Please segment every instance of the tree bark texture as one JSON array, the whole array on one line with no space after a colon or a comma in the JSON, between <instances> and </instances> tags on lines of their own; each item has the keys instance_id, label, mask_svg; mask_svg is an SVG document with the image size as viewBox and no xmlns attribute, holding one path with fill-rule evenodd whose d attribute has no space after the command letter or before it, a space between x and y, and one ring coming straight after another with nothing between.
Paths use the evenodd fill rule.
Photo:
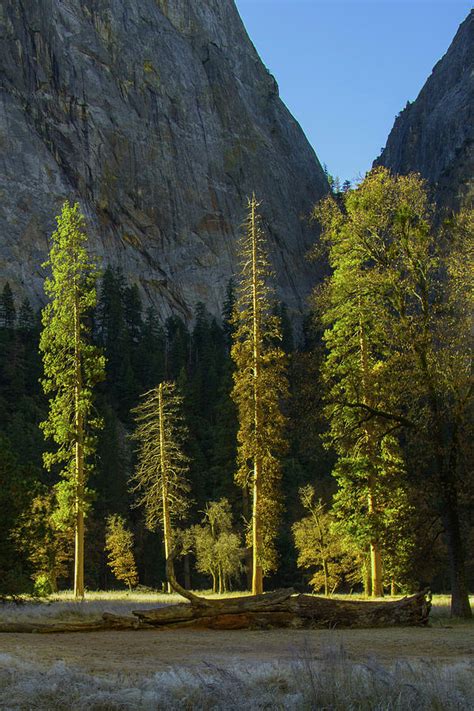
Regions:
<instances>
[{"instance_id":1,"label":"tree bark texture","mask_svg":"<svg viewBox=\"0 0 474 711\"><path fill-rule=\"evenodd\" d=\"M163 383L159 384L159 420L160 424L159 428L160 432L160 463L163 483L162 488L163 522L165 553L165 560L168 561L171 551L172 545L171 520L169 510L167 478L167 465L165 453L164 413L163 402ZM167 584L167 592L171 594L171 587L169 581Z\"/></svg>"},{"instance_id":2,"label":"tree bark texture","mask_svg":"<svg viewBox=\"0 0 474 711\"><path fill-rule=\"evenodd\" d=\"M102 620L96 622L54 623L0 623L0 632L51 633L65 633L107 630L126 630L170 628L199 628L229 630L240 629L262 630L276 628L336 629L347 628L375 628L421 626L428 624L431 605L429 596L424 591L397 601L386 602L341 600L301 594L296 596L291 588L260 595L213 600L204 599L188 592L190 602L168 605L153 609L133 612L134 617L120 616L104 613Z\"/></svg>"},{"instance_id":3,"label":"tree bark texture","mask_svg":"<svg viewBox=\"0 0 474 711\"><path fill-rule=\"evenodd\" d=\"M82 368L80 344L80 313L77 293L76 292L74 308L74 349L75 371L75 435L76 439L75 446L75 518L75 552L74 575L74 597L78 599L84 599L84 425L81 410L82 384Z\"/></svg>"},{"instance_id":4,"label":"tree bark texture","mask_svg":"<svg viewBox=\"0 0 474 711\"><path fill-rule=\"evenodd\" d=\"M293 595L290 589L260 595L219 600L207 600L202 604L198 605L186 603L160 608L133 612L141 621L155 627L192 627L229 630L236 629L305 628L312 629L345 628L362 628L404 626L422 626L427 624L431 605L428 597L424 592L396 601L385 602L365 601L348 601L308 595Z\"/></svg>"},{"instance_id":5,"label":"tree bark texture","mask_svg":"<svg viewBox=\"0 0 474 711\"><path fill-rule=\"evenodd\" d=\"M382 557L379 542L373 538L370 542L371 587L371 595L374 597L379 597L383 595L382 579ZM362 316L360 301L359 297L360 352L362 376L362 384L363 400L364 404L370 405L369 392L370 392L369 377L369 367L367 341ZM370 516L373 517L377 515L377 509L375 497L375 484L373 474L369 476L368 488L368 511ZM372 428L367 424L366 431L367 450L372 460L376 446L373 435Z\"/></svg>"}]
</instances>

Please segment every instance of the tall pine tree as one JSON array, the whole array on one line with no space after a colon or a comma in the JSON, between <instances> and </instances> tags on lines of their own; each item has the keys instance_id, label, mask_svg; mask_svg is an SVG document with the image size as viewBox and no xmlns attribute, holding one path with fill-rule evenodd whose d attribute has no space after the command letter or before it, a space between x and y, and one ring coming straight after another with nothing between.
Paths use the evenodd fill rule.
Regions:
<instances>
[{"instance_id":1,"label":"tall pine tree","mask_svg":"<svg viewBox=\"0 0 474 711\"><path fill-rule=\"evenodd\" d=\"M282 339L280 319L274 313L274 298L270 283L271 273L266 252L266 244L259 217L257 200L254 195L250 201L245 233L240 244L240 260L241 268L233 319L234 325L232 355L235 364L234 383L232 395L238 410L239 425L238 438L238 469L235 482L251 492L252 506L251 539L253 560L252 590L255 595L263 591L263 575L276 568L275 540L281 508L279 493L281 474L280 457L286 449L284 432L285 418L281 409L281 403L288 393L286 374L286 357L279 343Z\"/></svg>"},{"instance_id":2,"label":"tall pine tree","mask_svg":"<svg viewBox=\"0 0 474 711\"><path fill-rule=\"evenodd\" d=\"M51 300L43 310L42 318L43 326L39 348L43 352L44 378L42 382L45 393L49 396L49 416L41 425L45 436L57 445L56 451L45 454L44 459L47 469L58 463L61 467L61 480L55 489L64 517L73 517L75 534L74 593L77 598L84 597L84 519L88 492L87 485L89 462L94 450L92 431L101 424L93 413L93 386L104 378L105 359L90 340L90 315L96 304L96 282L98 274L96 265L87 252L87 236L78 203L72 206L66 201L57 220L57 230L53 233L49 260L45 265L51 269L51 276L45 280L45 291Z\"/></svg>"}]
</instances>

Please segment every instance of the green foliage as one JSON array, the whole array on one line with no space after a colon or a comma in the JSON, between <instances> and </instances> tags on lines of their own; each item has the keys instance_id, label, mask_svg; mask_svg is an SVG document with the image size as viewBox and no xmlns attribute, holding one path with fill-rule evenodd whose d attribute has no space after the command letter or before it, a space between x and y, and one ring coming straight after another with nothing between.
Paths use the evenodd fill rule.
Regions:
<instances>
[{"instance_id":1,"label":"green foliage","mask_svg":"<svg viewBox=\"0 0 474 711\"><path fill-rule=\"evenodd\" d=\"M31 489L34 484L33 473L30 468L20 465L7 439L0 435L0 578L0 598L9 595L19 594L28 588L29 571L27 561L20 548L16 546L14 531L17 521L23 510L27 508L31 499Z\"/></svg>"},{"instance_id":2,"label":"green foliage","mask_svg":"<svg viewBox=\"0 0 474 711\"><path fill-rule=\"evenodd\" d=\"M413 560L416 544L414 532L416 525L415 508L411 502L412 492L406 477L405 466L396 440L392 437L384 437L376 463L366 457L351 454L339 457L333 472L339 488L334 496L333 514L339 522L339 531L350 540L359 557L363 560L371 542L375 540L380 544L383 556L383 573L385 585L390 585L392 580L405 587L413 581ZM368 502L370 494L376 503L376 510L370 511Z\"/></svg>"},{"instance_id":3,"label":"green foliage","mask_svg":"<svg viewBox=\"0 0 474 711\"><path fill-rule=\"evenodd\" d=\"M278 564L274 542L282 509L279 487L281 476L281 457L287 447L284 432L286 422L280 405L289 393L286 375L287 358L280 345L282 338L280 318L276 315L273 291L270 285L271 272L266 252L265 240L257 211L258 205L254 197L249 203L249 212L245 227L245 233L240 243L240 274L233 319L233 343L231 353L235 366L232 396L237 407L239 426L236 482L243 488L250 488L255 502L255 495L259 497L257 516L261 524L261 548L257 556L264 573L274 570ZM256 474L257 468L261 469L260 480ZM256 481L261 490L257 493L255 489ZM255 530L256 518L254 511L253 526Z\"/></svg>"},{"instance_id":4,"label":"green foliage","mask_svg":"<svg viewBox=\"0 0 474 711\"><path fill-rule=\"evenodd\" d=\"M330 197L318 207L317 216L323 227L323 236L329 247L329 257L334 273L318 295L317 301L326 330L324 337L328 351L323 369L328 393L327 413L331 423L330 440L340 455L354 457L354 480L382 482L384 467L398 468L399 476L386 475L385 481L400 484L406 489L400 455L394 442L403 433L404 447L410 471L428 478L432 509L442 514L450 550L454 600L462 614L468 610L467 593L463 569L459 500L460 474L467 475L468 408L472 393L470 382L470 343L467 338L469 292L468 271L461 262L472 252L472 217L467 214L454 219L449 226L437 228L423 182L418 175L393 176L385 169L377 169L356 189L346 193L343 204ZM401 500L387 491L386 501ZM390 461L384 455L391 450Z\"/></svg>"},{"instance_id":5,"label":"green foliage","mask_svg":"<svg viewBox=\"0 0 474 711\"><path fill-rule=\"evenodd\" d=\"M324 579L310 512L303 519L297 490L312 481L324 502L334 501L332 510L324 509L330 533L344 552L329 559L330 566L349 565L345 572L336 570L329 583L347 587L363 576L369 542L376 537L382 549L385 586L394 581L404 590L420 583L446 588L447 542L451 551L461 550L463 538L472 569L472 449L469 341L472 313L472 212L466 211L437 228L417 178L393 178L377 171L365 184L336 196L320 207L334 275L318 293L319 322L305 328L306 343L295 353L290 319L284 305L276 305L269 291L267 315L278 322L281 339L270 329L265 345L285 352L292 399L275 395L269 378L265 393L278 407L284 403L287 446L271 448L269 455L276 461L270 501L285 505L285 517L269 506L270 563L281 560L270 586L291 585L299 581L292 532L294 522L301 524L302 566L311 571L319 588ZM97 435L94 457L90 456L88 485L96 494L83 494L83 505L88 511L88 585L106 587L110 579L104 546L107 516L118 514L129 520L130 495L126 486L135 462L129 435L136 426L130 412L139 402L139 395L170 377L179 380L183 398L182 415L188 430L181 452L189 458L187 477L195 502L187 508L187 524L199 522L207 501L226 497L238 521L251 524L252 460L244 458L252 435L251 400L238 415L250 415L237 443L237 403L230 396L238 365L230 357L231 340L236 341L236 286L229 284L221 323L199 303L191 324L175 315L163 323L152 309L143 310L137 286L127 283L120 271L108 268L102 280L98 302L85 321L87 345L100 347L107 354L106 380L97 386L90 418L103 420L104 428L86 436ZM68 478L56 486L49 505L36 503L59 481L61 462L54 463L48 472L41 467L44 442L37 424L46 419L47 403L39 388L38 319L27 300L15 302L15 294L5 286L0 303L0 587L17 593L31 589L31 576L44 593L52 588L47 571L53 542L71 534L74 482ZM137 566L142 582L154 586L162 578L160 535L148 532L139 514L133 510L130 517ZM220 536L222 551L217 550L206 521L200 527L200 557L211 565L219 588L218 559L242 563L241 543L232 527ZM446 492L454 492L461 545L440 535L450 527ZM253 384L251 366L242 379L242 396ZM239 344L242 364L251 352ZM374 494L375 511L369 511L368 492ZM242 494L232 480L237 467ZM365 366L361 358L361 334L365 343ZM58 370L62 364L62 353L58 352ZM353 577L348 561L355 561Z\"/></svg>"},{"instance_id":6,"label":"green foliage","mask_svg":"<svg viewBox=\"0 0 474 711\"><path fill-rule=\"evenodd\" d=\"M33 592L35 596L40 597L47 597L56 591L52 588L49 576L46 574L39 574L34 580L34 585Z\"/></svg>"},{"instance_id":7,"label":"green foliage","mask_svg":"<svg viewBox=\"0 0 474 711\"><path fill-rule=\"evenodd\" d=\"M110 515L107 520L105 547L108 553L108 557L109 565L117 579L124 582L128 585L130 590L138 585L139 579L133 550L134 546L134 541L132 532L126 526L125 519L118 515Z\"/></svg>"},{"instance_id":8,"label":"green foliage","mask_svg":"<svg viewBox=\"0 0 474 711\"><path fill-rule=\"evenodd\" d=\"M57 520L58 504L54 493L46 487L42 486L29 507L20 517L13 534L19 550L25 552L32 567L36 591L40 594L47 594L58 591L58 579L67 577L69 573L69 563L72 558L73 531L71 521L67 527L62 520Z\"/></svg>"},{"instance_id":9,"label":"green foliage","mask_svg":"<svg viewBox=\"0 0 474 711\"><path fill-rule=\"evenodd\" d=\"M242 557L243 553L240 536L233 531L232 514L230 505L227 499L223 498L218 501L210 502L206 507L202 525L195 526L191 529L193 542L192 546L196 556L196 567L198 571L212 576L214 592L226 592L230 587L231 580L237 578L242 571Z\"/></svg>"},{"instance_id":10,"label":"green foliage","mask_svg":"<svg viewBox=\"0 0 474 711\"><path fill-rule=\"evenodd\" d=\"M66 202L57 221L57 230L53 233L49 260L44 266L51 268L51 276L45 280L45 292L51 299L42 312L43 329L40 340L40 349L43 354L44 377L42 381L43 390L49 397L49 417L40 424L46 439L52 439L57 448L43 455L45 467L50 470L56 465L60 466L61 481L56 484L56 497L59 505L58 522L67 526L71 516L75 516L75 546L74 591L77 598L84 597L84 518L87 512L86 506L90 493L87 488L90 460L95 450L96 440L93 432L101 427L101 422L93 410L93 387L104 378L105 360L99 349L91 341L91 316L96 303L96 283L98 272L86 249L87 236L84 229L84 220L77 203L72 207Z\"/></svg>"},{"instance_id":11,"label":"green foliage","mask_svg":"<svg viewBox=\"0 0 474 711\"><path fill-rule=\"evenodd\" d=\"M316 501L314 487L309 484L300 489L300 495L301 503L309 514L292 526L296 549L298 550L298 565L303 568L315 568L310 583L315 591L323 590L326 595L334 592L344 581L350 584L358 583L360 579L360 557L356 548L350 543L350 539L346 536L342 535L336 524L336 518L332 512L328 512L321 499Z\"/></svg>"},{"instance_id":12,"label":"green foliage","mask_svg":"<svg viewBox=\"0 0 474 711\"><path fill-rule=\"evenodd\" d=\"M6 282L0 297L0 327L7 329L13 329L16 321L16 312L11 288L8 282Z\"/></svg>"},{"instance_id":13,"label":"green foliage","mask_svg":"<svg viewBox=\"0 0 474 711\"><path fill-rule=\"evenodd\" d=\"M57 446L55 451L44 454L45 467L49 469L56 464L60 464L63 480L58 486L58 498L68 511L72 511L78 488L85 483L78 481L75 462L76 444L81 436L86 464L95 450L95 440L92 432L102 425L93 410L93 386L104 378L105 359L96 346L91 343L89 317L96 304L96 282L98 274L97 268L86 251L87 236L84 230L84 220L77 203L72 207L66 202L57 221L57 230L53 233L49 261L44 265L51 269L51 276L45 280L45 291L51 300L43 310L42 318L43 326L40 342L40 349L43 354L44 376L42 383L44 391L49 397L49 415L41 426L46 438L52 440ZM80 381L80 397L75 396ZM79 432L79 422L85 433Z\"/></svg>"}]
</instances>

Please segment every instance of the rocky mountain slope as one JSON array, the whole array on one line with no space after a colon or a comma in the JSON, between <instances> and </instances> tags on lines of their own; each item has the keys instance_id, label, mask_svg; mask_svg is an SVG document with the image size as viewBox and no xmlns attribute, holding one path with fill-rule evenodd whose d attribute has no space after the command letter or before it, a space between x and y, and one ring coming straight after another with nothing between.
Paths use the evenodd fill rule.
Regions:
<instances>
[{"instance_id":1,"label":"rocky mountain slope","mask_svg":"<svg viewBox=\"0 0 474 711\"><path fill-rule=\"evenodd\" d=\"M375 163L389 167L392 171L403 174L413 171L419 172L432 183L438 203L449 208L458 207L460 203L471 202L474 193L474 10L461 25L445 56L437 63L415 102L407 105L397 118L384 150Z\"/></svg>"},{"instance_id":2,"label":"rocky mountain slope","mask_svg":"<svg viewBox=\"0 0 474 711\"><path fill-rule=\"evenodd\" d=\"M263 65L249 39L232 0L0 0L0 192L0 288L7 279L16 292L25 292L38 304L44 300L42 263L47 255L47 238L64 198L79 199L88 219L94 249L106 263L122 267L126 276L164 316L174 311L188 317L198 299L218 314L226 286L236 266L236 241L246 209L246 198L253 190L263 202L262 210L267 226L280 297L296 312L301 311L316 275L304 256L315 235L305 219L315 201L327 191L327 182L317 159L299 127L279 98L277 85Z\"/></svg>"}]
</instances>

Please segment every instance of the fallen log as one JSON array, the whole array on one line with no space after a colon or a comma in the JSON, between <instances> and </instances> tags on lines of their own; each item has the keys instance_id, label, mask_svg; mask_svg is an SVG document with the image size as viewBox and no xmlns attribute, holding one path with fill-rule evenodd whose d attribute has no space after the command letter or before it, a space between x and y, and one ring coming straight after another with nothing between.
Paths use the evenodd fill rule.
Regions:
<instances>
[{"instance_id":1,"label":"fallen log","mask_svg":"<svg viewBox=\"0 0 474 711\"><path fill-rule=\"evenodd\" d=\"M92 632L107 630L122 630L200 628L220 630L290 628L322 629L345 628L366 628L404 626L422 626L428 624L431 602L427 591L395 601L350 601L299 594L294 596L292 588L255 596L210 600L197 596L199 603L190 602L134 612L132 617L104 613L100 621L42 623L33 622L11 623L0 623L0 632L45 634L52 633Z\"/></svg>"},{"instance_id":2,"label":"fallen log","mask_svg":"<svg viewBox=\"0 0 474 711\"><path fill-rule=\"evenodd\" d=\"M150 626L133 617L118 616L108 613L104 613L101 620L93 621L61 622L38 623L40 622L12 622L0 623L0 633L36 633L40 634L57 633L90 632L109 630L129 630L142 629Z\"/></svg>"},{"instance_id":3,"label":"fallen log","mask_svg":"<svg viewBox=\"0 0 474 711\"><path fill-rule=\"evenodd\" d=\"M170 556L166 565L168 579L173 589L186 598L188 602L133 612L134 617L119 616L104 612L101 620L93 622L27 623L0 623L0 632L23 632L52 633L81 632L105 630L134 630L148 628L201 628L226 630L243 629L298 628L315 629L352 628L375 628L401 626L422 626L428 624L432 598L427 590L397 601L360 601L335 599L294 593L292 588L259 595L219 599L209 599L201 597L183 588L176 580L172 563L174 556Z\"/></svg>"},{"instance_id":4,"label":"fallen log","mask_svg":"<svg viewBox=\"0 0 474 711\"><path fill-rule=\"evenodd\" d=\"M200 597L182 587L175 578L173 562L174 550L166 562L166 571L171 587L190 602L147 610L133 611L141 622L156 627L203 627L211 629L265 629L281 627L317 629L332 628L360 628L406 626L422 626L428 624L431 602L429 591L424 591L397 601L351 601L300 594L295 596L292 588L259 595L213 600Z\"/></svg>"},{"instance_id":5,"label":"fallen log","mask_svg":"<svg viewBox=\"0 0 474 711\"><path fill-rule=\"evenodd\" d=\"M196 627L214 629L263 629L288 627L313 629L391 627L396 626L422 626L428 623L431 604L426 591L395 601L351 601L305 595L292 595L292 590L282 590L262 595L214 600L205 600L201 597L199 605L186 603L148 610L141 610L133 613L143 622L155 627Z\"/></svg>"},{"instance_id":6,"label":"fallen log","mask_svg":"<svg viewBox=\"0 0 474 711\"><path fill-rule=\"evenodd\" d=\"M133 611L133 614L141 620L155 626L193 620L201 618L214 617L221 614L238 614L250 610L256 613L260 611L278 611L281 604L289 600L294 590L290 588L254 596L245 596L212 600L193 595L200 602L181 603L145 610Z\"/></svg>"}]
</instances>

